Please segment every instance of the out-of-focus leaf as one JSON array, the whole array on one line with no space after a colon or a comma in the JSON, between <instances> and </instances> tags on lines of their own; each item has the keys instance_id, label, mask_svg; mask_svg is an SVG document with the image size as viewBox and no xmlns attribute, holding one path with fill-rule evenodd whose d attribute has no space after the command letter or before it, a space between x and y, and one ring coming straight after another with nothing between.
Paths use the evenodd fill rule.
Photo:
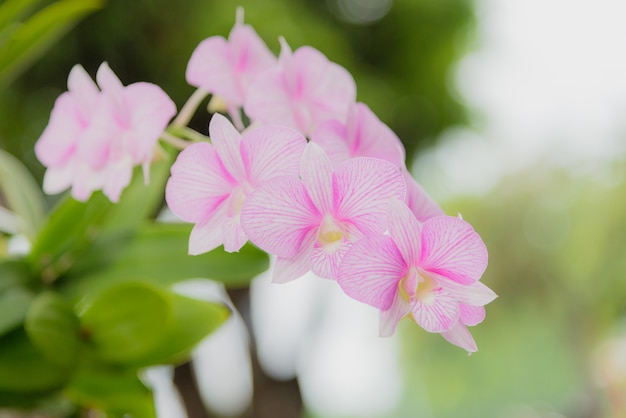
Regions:
<instances>
[{"instance_id":1,"label":"out-of-focus leaf","mask_svg":"<svg viewBox=\"0 0 626 418\"><path fill-rule=\"evenodd\" d=\"M28 13L31 8L43 0L5 0L0 6L0 34L9 26L13 23L17 23L20 19Z\"/></svg>"},{"instance_id":2,"label":"out-of-focus leaf","mask_svg":"<svg viewBox=\"0 0 626 418\"><path fill-rule=\"evenodd\" d=\"M32 303L27 313L24 326L27 334L35 347L39 349L47 359L60 365L67 366L77 363L80 344L80 324L71 306L57 294L47 292L39 295Z\"/></svg>"},{"instance_id":3,"label":"out-of-focus leaf","mask_svg":"<svg viewBox=\"0 0 626 418\"><path fill-rule=\"evenodd\" d=\"M83 330L90 340L98 356L105 361L119 363L131 362L141 357L155 348L169 332L173 319L171 294L151 284L139 282L127 282L119 284L100 293L90 302L86 302L86 306L80 317Z\"/></svg>"},{"instance_id":4,"label":"out-of-focus leaf","mask_svg":"<svg viewBox=\"0 0 626 418\"><path fill-rule=\"evenodd\" d=\"M47 282L52 282L72 265L78 256L88 248L88 244L97 236L101 227L112 204L102 193L97 192L86 202L78 202L68 195L54 210L41 230L33 244L29 258L35 271L40 271L42 279Z\"/></svg>"},{"instance_id":5,"label":"out-of-focus leaf","mask_svg":"<svg viewBox=\"0 0 626 418\"><path fill-rule=\"evenodd\" d=\"M22 287L17 286L5 290L0 293L0 336L16 328L23 323L25 316L34 297L32 292Z\"/></svg>"},{"instance_id":6,"label":"out-of-focus leaf","mask_svg":"<svg viewBox=\"0 0 626 418\"><path fill-rule=\"evenodd\" d=\"M105 411L112 417L120 417L131 416L135 418L155 418L156 414L151 391L138 378L136 371L101 367L97 370L91 369L84 369L78 371L65 391L68 397L80 405Z\"/></svg>"},{"instance_id":7,"label":"out-of-focus leaf","mask_svg":"<svg viewBox=\"0 0 626 418\"><path fill-rule=\"evenodd\" d=\"M59 0L40 11L15 29L8 37L5 43L0 46L0 84L6 84L32 62L59 38L76 24L80 19L102 7L103 0Z\"/></svg>"},{"instance_id":8,"label":"out-of-focus leaf","mask_svg":"<svg viewBox=\"0 0 626 418\"><path fill-rule=\"evenodd\" d=\"M23 164L16 158L7 152L0 149L0 192L4 197L9 207L19 220L17 227L18 232L22 232L32 240L36 235L38 229L41 225L43 221L46 206L44 197L37 183Z\"/></svg>"},{"instance_id":9,"label":"out-of-focus leaf","mask_svg":"<svg viewBox=\"0 0 626 418\"><path fill-rule=\"evenodd\" d=\"M238 253L227 253L221 247L203 255L191 256L187 253L189 235L193 226L186 224L169 223L144 225L127 247L118 252L119 256L110 268L104 269L97 263L97 259L117 249L109 246L115 243L96 247L88 254L84 256L82 262L86 263L91 262L99 268L91 272L82 271L80 277L69 276L63 290L73 297L78 297L86 292L126 280L130 277L144 277L161 284L168 285L190 278L208 278L222 282L228 287L233 288L246 286L251 279L268 268L269 262L267 254L250 244L245 245Z\"/></svg>"},{"instance_id":10,"label":"out-of-focus leaf","mask_svg":"<svg viewBox=\"0 0 626 418\"><path fill-rule=\"evenodd\" d=\"M32 392L53 390L61 387L69 378L71 369L48 361L31 343L24 331L20 329L10 333L0 338L0 391L11 392Z\"/></svg>"},{"instance_id":11,"label":"out-of-focus leaf","mask_svg":"<svg viewBox=\"0 0 626 418\"><path fill-rule=\"evenodd\" d=\"M174 294L173 299L173 312L174 322L172 327L159 346L138 361L134 365L141 366L177 363L186 360L190 352L197 344L223 324L230 317L230 310L223 304L204 301Z\"/></svg>"},{"instance_id":12,"label":"out-of-focus leaf","mask_svg":"<svg viewBox=\"0 0 626 418\"><path fill-rule=\"evenodd\" d=\"M22 259L7 259L3 260L0 260L0 293L15 286L22 285L27 285L31 279L31 273L28 264Z\"/></svg>"}]
</instances>

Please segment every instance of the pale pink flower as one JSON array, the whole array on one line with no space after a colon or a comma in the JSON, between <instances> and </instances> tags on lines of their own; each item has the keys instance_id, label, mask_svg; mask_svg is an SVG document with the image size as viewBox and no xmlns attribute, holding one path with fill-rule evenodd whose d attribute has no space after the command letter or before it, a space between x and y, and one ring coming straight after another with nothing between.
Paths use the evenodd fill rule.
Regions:
<instances>
[{"instance_id":1,"label":"pale pink flower","mask_svg":"<svg viewBox=\"0 0 626 418\"><path fill-rule=\"evenodd\" d=\"M405 185L400 172L395 166L383 160L368 158L355 158L340 164L333 169L331 162L321 147L309 142L302 157L299 176L280 177L266 182L251 195L244 206L241 218L242 226L252 242L268 253L277 255L273 278L275 282L285 282L299 277L310 270L323 278L334 278L340 260L353 241L368 235L384 232L387 228L385 216L389 197L404 199Z\"/></svg>"},{"instance_id":2,"label":"pale pink flower","mask_svg":"<svg viewBox=\"0 0 626 418\"><path fill-rule=\"evenodd\" d=\"M39 160L47 167L43 184L44 192L51 194L58 193L70 187L72 196L81 201L87 201L94 190L101 189L110 200L117 202L123 189L129 184L134 165L143 165L146 182L154 147L159 137L176 111L175 105L161 88L151 83L134 83L125 87L105 62L99 67L96 78L101 91L80 65L73 66L68 78L68 90L57 99L48 125L35 145L35 152Z\"/></svg>"},{"instance_id":3,"label":"pale pink flower","mask_svg":"<svg viewBox=\"0 0 626 418\"><path fill-rule=\"evenodd\" d=\"M357 157L366 157L379 158L390 162L399 167L404 166L405 154L403 145L394 132L385 124L363 103L355 103L349 107L345 123L335 119L326 120L321 123L312 135L311 140L321 146L326 152L333 164L337 164L350 158Z\"/></svg>"},{"instance_id":4,"label":"pale pink flower","mask_svg":"<svg viewBox=\"0 0 626 418\"><path fill-rule=\"evenodd\" d=\"M171 169L171 175L166 187L166 199L169 207L176 215L185 221L195 223L189 242L189 254L198 254L210 251L222 244L227 252L238 251L248 239L240 224L241 209L248 196L263 182L277 176L297 175L299 161L306 144L305 138L298 132L289 128L278 126L266 126L240 134L226 118L219 114L214 114L210 122L209 131L212 143L195 143L181 152Z\"/></svg>"},{"instance_id":5,"label":"pale pink flower","mask_svg":"<svg viewBox=\"0 0 626 418\"><path fill-rule=\"evenodd\" d=\"M484 319L484 306L497 296L479 281L487 265L487 250L481 238L468 223L459 218L444 216L430 218L422 224L415 217L408 207L399 200L391 199L389 203L389 234L365 238L356 242L344 256L337 275L337 281L347 295L381 310L380 321L380 335L385 336L393 334L400 319L408 315L419 325L427 331L441 333L451 342L471 352L476 351L476 344L464 325L475 325Z\"/></svg>"},{"instance_id":6,"label":"pale pink flower","mask_svg":"<svg viewBox=\"0 0 626 418\"><path fill-rule=\"evenodd\" d=\"M204 89L215 96L214 99L223 101L227 110L236 123L240 123L240 117L239 110L243 105L250 84L259 74L277 64L277 59L270 51L252 27L243 23L243 9L239 8L237 12L237 20L229 35L228 40L220 36L213 36L206 39L199 44L193 52L186 70L186 78L189 84Z\"/></svg>"},{"instance_id":7,"label":"pale pink flower","mask_svg":"<svg viewBox=\"0 0 626 418\"><path fill-rule=\"evenodd\" d=\"M320 51L308 46L300 47L293 53L285 40L281 37L281 50L278 66L268 70L259 76L251 85L244 104L244 110L251 120L266 124L278 124L288 126L298 130L306 136L310 136L321 122L328 119L336 119L342 122L346 119L349 106L356 100L356 86L354 80L348 71L337 64L330 62Z\"/></svg>"}]
</instances>

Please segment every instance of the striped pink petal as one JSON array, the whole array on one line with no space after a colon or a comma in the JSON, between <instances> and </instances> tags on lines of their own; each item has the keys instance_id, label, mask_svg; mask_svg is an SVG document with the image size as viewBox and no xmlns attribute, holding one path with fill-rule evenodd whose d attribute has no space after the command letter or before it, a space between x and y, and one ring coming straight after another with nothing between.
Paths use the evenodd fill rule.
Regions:
<instances>
[{"instance_id":1,"label":"striped pink petal","mask_svg":"<svg viewBox=\"0 0 626 418\"><path fill-rule=\"evenodd\" d=\"M442 336L449 342L466 350L468 353L472 353L478 351L476 344L471 334L465 325L459 320L450 330L441 333Z\"/></svg>"},{"instance_id":2,"label":"striped pink petal","mask_svg":"<svg viewBox=\"0 0 626 418\"><path fill-rule=\"evenodd\" d=\"M273 267L272 280L273 283L286 283L294 280L304 275L311 270L311 253L316 237L315 230L311 230L304 238L298 253L294 256L289 258L281 257L277 257Z\"/></svg>"},{"instance_id":3,"label":"striped pink petal","mask_svg":"<svg viewBox=\"0 0 626 418\"><path fill-rule=\"evenodd\" d=\"M246 171L242 160L240 148L241 135L227 118L220 114L216 113L212 117L209 126L209 132L212 143L220 157L224 166L234 181L238 182L246 179Z\"/></svg>"},{"instance_id":4,"label":"striped pink petal","mask_svg":"<svg viewBox=\"0 0 626 418\"><path fill-rule=\"evenodd\" d=\"M410 313L410 302L402 297L397 291L390 308L386 310L381 310L379 316L379 336L384 337L389 337L394 334L400 320Z\"/></svg>"},{"instance_id":5,"label":"striped pink petal","mask_svg":"<svg viewBox=\"0 0 626 418\"><path fill-rule=\"evenodd\" d=\"M460 304L460 315L461 321L464 325L473 326L477 325L483 321L486 315L484 306L473 306L462 304Z\"/></svg>"},{"instance_id":6,"label":"striped pink petal","mask_svg":"<svg viewBox=\"0 0 626 418\"><path fill-rule=\"evenodd\" d=\"M388 220L388 224L389 234L398 247L400 252L408 265L415 265L418 261L421 249L421 243L420 238L421 230L421 226L409 208L402 202L396 198L389 199Z\"/></svg>"},{"instance_id":7,"label":"striped pink petal","mask_svg":"<svg viewBox=\"0 0 626 418\"><path fill-rule=\"evenodd\" d=\"M413 300L411 308L413 319L423 328L429 332L443 332L452 329L460 317L460 310L458 302L454 298L447 294L441 289L436 289L432 298L427 301L422 301L418 299Z\"/></svg>"},{"instance_id":8,"label":"striped pink petal","mask_svg":"<svg viewBox=\"0 0 626 418\"><path fill-rule=\"evenodd\" d=\"M309 196L315 205L321 213L330 213L333 207L332 164L321 147L313 143L308 143L302 156L300 167L300 175Z\"/></svg>"}]
</instances>

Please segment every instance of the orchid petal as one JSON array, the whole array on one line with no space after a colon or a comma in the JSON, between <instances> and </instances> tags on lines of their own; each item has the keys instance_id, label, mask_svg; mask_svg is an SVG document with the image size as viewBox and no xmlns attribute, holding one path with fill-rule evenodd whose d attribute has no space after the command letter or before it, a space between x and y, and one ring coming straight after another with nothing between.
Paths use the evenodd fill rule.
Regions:
<instances>
[{"instance_id":1,"label":"orchid petal","mask_svg":"<svg viewBox=\"0 0 626 418\"><path fill-rule=\"evenodd\" d=\"M457 321L457 323L449 330L441 333L442 336L449 342L464 349L469 353L478 351L476 344L470 332L465 325L460 322L462 321Z\"/></svg>"},{"instance_id":2,"label":"orchid petal","mask_svg":"<svg viewBox=\"0 0 626 418\"><path fill-rule=\"evenodd\" d=\"M419 222L424 222L433 217L446 215L444 212L439 206L425 191L406 169L404 170L403 175L407 185L407 204Z\"/></svg>"},{"instance_id":3,"label":"orchid petal","mask_svg":"<svg viewBox=\"0 0 626 418\"><path fill-rule=\"evenodd\" d=\"M391 307L387 310L381 310L379 318L379 336L384 337L389 337L394 334L400 320L406 316L410 311L410 302L400 296L401 295L396 291Z\"/></svg>"},{"instance_id":4,"label":"orchid petal","mask_svg":"<svg viewBox=\"0 0 626 418\"><path fill-rule=\"evenodd\" d=\"M241 139L241 135L234 127L226 117L220 114L215 113L210 121L209 130L212 143L220 157L226 169L230 174L234 180L238 182L246 179L246 171L241 156L240 145Z\"/></svg>"},{"instance_id":5,"label":"orchid petal","mask_svg":"<svg viewBox=\"0 0 626 418\"><path fill-rule=\"evenodd\" d=\"M338 165L333 175L333 185L337 208L335 216L338 220L349 219L363 234L382 233L387 229L386 215L389 199L393 197L404 201L406 187L399 170L392 164L383 160L368 158L355 158Z\"/></svg>"},{"instance_id":6,"label":"orchid petal","mask_svg":"<svg viewBox=\"0 0 626 418\"><path fill-rule=\"evenodd\" d=\"M482 322L485 318L486 314L484 306L471 306L463 304L460 304L460 314L461 322L465 325L474 326Z\"/></svg>"},{"instance_id":7,"label":"orchid petal","mask_svg":"<svg viewBox=\"0 0 626 418\"><path fill-rule=\"evenodd\" d=\"M422 252L420 264L424 269L448 278L462 284L469 284L479 280L486 268L488 259L487 250L481 238L474 230L470 224L456 217L441 216L427 220L422 226Z\"/></svg>"},{"instance_id":8,"label":"orchid petal","mask_svg":"<svg viewBox=\"0 0 626 418\"><path fill-rule=\"evenodd\" d=\"M251 120L265 124L280 125L301 131L296 121L293 113L291 100L286 90L284 77L280 68L274 68L266 71L259 75L251 84L248 90L244 103L244 110Z\"/></svg>"},{"instance_id":9,"label":"orchid petal","mask_svg":"<svg viewBox=\"0 0 626 418\"><path fill-rule=\"evenodd\" d=\"M337 276L337 271L343 258L352 245L350 241L345 240L338 245L338 248L334 248L332 251L328 251L324 246L316 242L311 252L311 271L319 277L330 279L335 279Z\"/></svg>"},{"instance_id":10,"label":"orchid petal","mask_svg":"<svg viewBox=\"0 0 626 418\"><path fill-rule=\"evenodd\" d=\"M421 228L420 224L407 206L396 198L389 199L389 216L388 226L390 237L393 239L408 265L415 265L419 257L421 246Z\"/></svg>"},{"instance_id":11,"label":"orchid petal","mask_svg":"<svg viewBox=\"0 0 626 418\"><path fill-rule=\"evenodd\" d=\"M72 95L79 104L78 108L81 114L87 119L89 119L96 106L100 92L97 86L82 66L77 64L73 66L69 74L67 84L69 93Z\"/></svg>"},{"instance_id":12,"label":"orchid petal","mask_svg":"<svg viewBox=\"0 0 626 418\"><path fill-rule=\"evenodd\" d=\"M479 281L466 285L454 281L438 275L438 283L447 290L445 291L461 303L473 306L482 306L487 304L494 300L497 296L495 292Z\"/></svg>"},{"instance_id":13,"label":"orchid petal","mask_svg":"<svg viewBox=\"0 0 626 418\"><path fill-rule=\"evenodd\" d=\"M321 122L314 132L311 138L311 142L318 144L326 153L328 157L335 166L342 162L351 158L350 150L347 143L347 133L345 125L337 120L332 119Z\"/></svg>"},{"instance_id":14,"label":"orchid petal","mask_svg":"<svg viewBox=\"0 0 626 418\"><path fill-rule=\"evenodd\" d=\"M332 164L321 147L314 143L310 143L305 147L300 166L300 175L310 198L321 213L330 213L332 209L333 205Z\"/></svg>"},{"instance_id":15,"label":"orchid petal","mask_svg":"<svg viewBox=\"0 0 626 418\"><path fill-rule=\"evenodd\" d=\"M223 97L226 102L234 104L241 104L243 98L243 94L236 82L231 64L228 58L229 54L229 49L228 42L222 36L213 36L202 41L194 50L187 66L186 73L186 79L189 84L199 88L203 88L209 92Z\"/></svg>"},{"instance_id":16,"label":"orchid petal","mask_svg":"<svg viewBox=\"0 0 626 418\"><path fill-rule=\"evenodd\" d=\"M319 225L320 217L319 213L309 198L304 186L297 176L287 176L283 177L276 177L263 183L245 200L241 215L241 225L251 241L265 251L279 256L288 258L293 257L299 252L305 237L311 229Z\"/></svg>"},{"instance_id":17,"label":"orchid petal","mask_svg":"<svg viewBox=\"0 0 626 418\"><path fill-rule=\"evenodd\" d=\"M200 222L205 220L222 202L228 198L234 186L224 178L227 174L213 146L207 143L197 143L188 147L180 153L171 169L172 175L168 181L166 188L166 201L171 210L180 218L189 222Z\"/></svg>"},{"instance_id":18,"label":"orchid petal","mask_svg":"<svg viewBox=\"0 0 626 418\"><path fill-rule=\"evenodd\" d=\"M382 310L388 310L391 306L398 289L398 284L402 277L406 274L408 267L393 240L389 236L380 235L375 237L365 238L355 242L343 258L338 270L336 280L345 293L352 298L370 305Z\"/></svg>"},{"instance_id":19,"label":"orchid petal","mask_svg":"<svg viewBox=\"0 0 626 418\"><path fill-rule=\"evenodd\" d=\"M434 291L433 298L427 302L423 302L418 299L413 301L411 308L413 319L423 328L429 332L442 332L450 330L460 318L460 308L458 302L452 297L440 289Z\"/></svg>"},{"instance_id":20,"label":"orchid petal","mask_svg":"<svg viewBox=\"0 0 626 418\"><path fill-rule=\"evenodd\" d=\"M81 104L74 96L67 92L60 95L55 102L50 118L50 122L46 127L40 138L35 145L35 152L38 159L45 165L49 167L61 165L65 163L73 154L80 135L82 131L81 122L82 117L80 108Z\"/></svg>"},{"instance_id":21,"label":"orchid petal","mask_svg":"<svg viewBox=\"0 0 626 418\"><path fill-rule=\"evenodd\" d=\"M197 255L211 251L224 243L224 233L223 226L227 219L227 211L226 204L221 204L213 214L204 221L198 222L193 228L190 234L188 252L191 255Z\"/></svg>"},{"instance_id":22,"label":"orchid petal","mask_svg":"<svg viewBox=\"0 0 626 418\"><path fill-rule=\"evenodd\" d=\"M310 231L308 235L304 239L299 252L292 258L277 257L273 267L272 280L273 283L286 283L302 276L311 270L311 253L316 237L314 231Z\"/></svg>"},{"instance_id":23,"label":"orchid petal","mask_svg":"<svg viewBox=\"0 0 626 418\"><path fill-rule=\"evenodd\" d=\"M256 187L262 182L273 177L289 175L297 176L299 172L300 161L307 141L299 132L289 128L278 126L267 126L243 133L241 151L244 164L248 169L248 180L251 186Z\"/></svg>"},{"instance_id":24,"label":"orchid petal","mask_svg":"<svg viewBox=\"0 0 626 418\"><path fill-rule=\"evenodd\" d=\"M224 250L227 252L237 252L241 249L248 239L240 223L239 217L231 217L226 219L223 225L223 232Z\"/></svg>"}]
</instances>

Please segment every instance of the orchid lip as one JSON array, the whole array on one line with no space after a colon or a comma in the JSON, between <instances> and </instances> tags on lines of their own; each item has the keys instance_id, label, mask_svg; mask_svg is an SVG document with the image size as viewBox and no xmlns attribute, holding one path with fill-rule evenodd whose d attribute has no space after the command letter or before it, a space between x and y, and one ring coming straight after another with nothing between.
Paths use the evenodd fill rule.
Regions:
<instances>
[{"instance_id":1,"label":"orchid lip","mask_svg":"<svg viewBox=\"0 0 626 418\"><path fill-rule=\"evenodd\" d=\"M333 252L337 250L345 238L345 234L341 226L337 224L333 217L327 214L322 221L318 230L318 234L317 238L318 242L323 248L329 252Z\"/></svg>"},{"instance_id":2,"label":"orchid lip","mask_svg":"<svg viewBox=\"0 0 626 418\"><path fill-rule=\"evenodd\" d=\"M407 301L417 300L426 304L431 304L435 298L435 294L434 292L438 287L436 280L429 274L421 269L415 267L411 267L405 276L398 282L398 292L403 299Z\"/></svg>"}]
</instances>

